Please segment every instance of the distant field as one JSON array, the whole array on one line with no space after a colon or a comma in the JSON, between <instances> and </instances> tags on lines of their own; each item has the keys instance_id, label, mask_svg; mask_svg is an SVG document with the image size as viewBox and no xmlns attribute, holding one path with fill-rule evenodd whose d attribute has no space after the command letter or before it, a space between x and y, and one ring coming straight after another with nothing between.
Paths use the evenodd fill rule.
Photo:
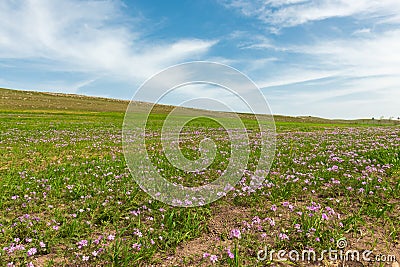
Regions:
<instances>
[{"instance_id":1,"label":"distant field","mask_svg":"<svg viewBox=\"0 0 400 267\"><path fill-rule=\"evenodd\" d=\"M0 267L11 263L22 267L31 262L35 266L319 266L337 266L344 261L322 260L310 263L298 261L279 262L275 253L273 260L257 260L258 250L312 250L316 252L331 248L337 250L337 241L346 239L346 249L372 250L371 259L378 259L379 254L386 255L386 260L400 257L400 127L395 121L382 120L334 121L319 118L275 116L277 132L277 150L271 170L261 188L251 191L248 186L259 155L256 141L253 146L246 173L240 183L226 196L214 203L197 208L175 208L152 199L138 187L128 171L122 151L121 127L128 102L101 98L0 89L0 231ZM171 181L191 186L214 180L227 164L230 141L225 131L212 121L205 119L194 120L183 129L186 137L182 145L182 152L187 158L195 159L199 156L198 145L203 137L211 137L219 147L215 161L204 173L190 174L174 169L163 156L158 133L166 114L173 107L157 106L149 124L149 153L162 174ZM241 114L252 141L258 137L256 123L251 115ZM349 266L379 266L378 262L352 261Z\"/></svg>"},{"instance_id":2,"label":"distant field","mask_svg":"<svg viewBox=\"0 0 400 267\"><path fill-rule=\"evenodd\" d=\"M67 94L52 93L28 91L14 90L0 88L0 111L4 112L17 110L20 111L39 113L59 113L82 112L86 113L91 112L125 112L129 101L123 100L84 96L83 95ZM347 124L352 125L356 124L389 125L393 125L400 124L400 121L383 119L383 120L377 119L373 120L369 118L354 120L331 120L309 116L295 117L283 116L274 114L274 118L276 122L288 123L339 124ZM171 109L171 106L156 105L159 113L164 113ZM149 103L138 103L138 108L142 105L149 105ZM245 118L249 116L245 114L241 115Z\"/></svg>"}]
</instances>

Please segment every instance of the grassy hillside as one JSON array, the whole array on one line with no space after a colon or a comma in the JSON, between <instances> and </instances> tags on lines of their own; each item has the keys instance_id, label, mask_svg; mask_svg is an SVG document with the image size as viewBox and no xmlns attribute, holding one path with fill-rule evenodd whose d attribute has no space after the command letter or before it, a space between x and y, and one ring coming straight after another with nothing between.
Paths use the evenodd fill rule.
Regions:
<instances>
[{"instance_id":1,"label":"grassy hillside","mask_svg":"<svg viewBox=\"0 0 400 267\"><path fill-rule=\"evenodd\" d=\"M80 95L51 93L27 91L4 89L0 88L0 110L5 111L10 110L33 111L75 111L98 112L124 112L129 102L121 100L84 96Z\"/></svg>"},{"instance_id":2,"label":"grassy hillside","mask_svg":"<svg viewBox=\"0 0 400 267\"><path fill-rule=\"evenodd\" d=\"M81 112L85 113L90 112L116 112L121 113L126 111L129 101L123 100L113 99L72 94L68 94L41 92L15 90L0 88L0 112L4 112L15 111L33 113L71 113ZM279 123L299 123L305 125L310 123L315 124L329 124L362 125L360 124L374 125L378 124L383 125L388 125L399 124L400 121L362 119L354 120L331 120L322 118L307 116L292 117L290 116L274 115L274 120ZM174 107L171 106L157 105L156 110L157 113L166 113ZM241 114L243 118L253 119L253 115ZM139 111L141 105L149 105L149 103L137 103ZM208 112L208 115L223 114L221 111L216 113ZM188 111L193 109L183 109Z\"/></svg>"},{"instance_id":3,"label":"grassy hillside","mask_svg":"<svg viewBox=\"0 0 400 267\"><path fill-rule=\"evenodd\" d=\"M327 266L370 266L369 263L332 261L277 263L276 257L262 261L256 259L259 249L275 250L312 249L318 252L331 248L336 250L338 240L346 241L347 249L372 250L375 255L393 255L400 259L400 205L400 127L387 124L380 125L355 121L333 121L316 118L298 118L277 116L276 152L270 172L255 171L260 159L257 124L250 115L243 115L250 141L250 151L246 169L240 182L218 201L197 208L176 208L153 199L138 186L127 167L123 153L121 128L127 101L71 95L30 92L1 89L0 118L0 266L71 266ZM161 175L172 182L189 186L198 185L215 180L226 168L230 159L232 142L226 131L213 121L203 118L194 120L182 129L182 142L178 145L186 159L193 160L199 158L201 141L209 137L217 146L215 157L211 165L203 170L185 171L176 167L165 157L160 139L160 128L171 106L158 106L156 112L150 118L146 130L146 142L148 155ZM261 177L266 180L258 190L250 190L249 184L252 177ZM214 117L226 114L200 111ZM193 109L182 109L184 114L190 114ZM235 167L243 162L233 162ZM147 103L137 103L144 107Z\"/></svg>"}]
</instances>

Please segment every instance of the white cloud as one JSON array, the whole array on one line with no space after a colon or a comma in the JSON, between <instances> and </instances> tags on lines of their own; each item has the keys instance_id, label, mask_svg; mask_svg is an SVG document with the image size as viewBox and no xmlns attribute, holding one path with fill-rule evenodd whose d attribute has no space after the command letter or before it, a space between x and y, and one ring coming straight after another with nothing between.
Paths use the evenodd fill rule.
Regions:
<instances>
[{"instance_id":1,"label":"white cloud","mask_svg":"<svg viewBox=\"0 0 400 267\"><path fill-rule=\"evenodd\" d=\"M216 42L215 40L183 39L167 42L154 43L145 40L138 21L123 15L123 2L115 1L94 1L62 0L58 1L44 0L40 1L32 0L26 0L16 1L6 0L0 2L0 59L28 59L32 61L45 61L53 70L89 73L92 75L113 77L117 79L125 79L129 81L142 81L163 68L190 58L196 58L207 52Z\"/></svg>"},{"instance_id":2,"label":"white cloud","mask_svg":"<svg viewBox=\"0 0 400 267\"><path fill-rule=\"evenodd\" d=\"M371 28L361 28L363 29L359 29L353 32L352 34L357 36L357 35L361 36L363 35L367 35L371 33Z\"/></svg>"},{"instance_id":3,"label":"white cloud","mask_svg":"<svg viewBox=\"0 0 400 267\"><path fill-rule=\"evenodd\" d=\"M339 71L309 70L298 68L290 68L279 73L279 75L275 76L274 75L270 77L266 80L261 80L257 81L257 85L261 88L266 88L276 86L282 86L289 85L306 82L334 77L339 75L340 73Z\"/></svg>"},{"instance_id":4,"label":"white cloud","mask_svg":"<svg viewBox=\"0 0 400 267\"><path fill-rule=\"evenodd\" d=\"M328 66L332 66L347 72L347 75L361 76L394 75L400 75L400 53L398 48L400 47L400 30L389 30L384 32L375 34L364 38L340 39L318 41L312 45L302 46L294 46L289 49L294 52L306 54L312 56L317 60L321 67Z\"/></svg>"},{"instance_id":5,"label":"white cloud","mask_svg":"<svg viewBox=\"0 0 400 267\"><path fill-rule=\"evenodd\" d=\"M339 17L355 16L361 18L370 18L375 17L379 20L394 23L400 23L400 16L398 15L400 11L400 2L397 0L372 0L368 1L362 0L354 0L350 1L342 0L285 0L258 1L234 0L223 2L225 6L236 9L246 16L255 17L264 22L278 28L290 27L314 21L318 21L330 18Z\"/></svg>"}]
</instances>

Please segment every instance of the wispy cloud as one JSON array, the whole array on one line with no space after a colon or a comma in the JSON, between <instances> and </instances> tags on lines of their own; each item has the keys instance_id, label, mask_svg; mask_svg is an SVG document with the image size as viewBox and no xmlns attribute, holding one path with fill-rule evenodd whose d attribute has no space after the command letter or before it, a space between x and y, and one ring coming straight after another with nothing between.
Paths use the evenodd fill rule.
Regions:
<instances>
[{"instance_id":1,"label":"wispy cloud","mask_svg":"<svg viewBox=\"0 0 400 267\"><path fill-rule=\"evenodd\" d=\"M338 68L345 68L349 74L360 76L373 75L400 75L400 53L398 47L400 47L400 30L388 30L383 32L374 34L363 38L339 39L317 41L313 44L304 46L291 47L293 51L318 57L320 65L334 65Z\"/></svg>"},{"instance_id":2,"label":"wispy cloud","mask_svg":"<svg viewBox=\"0 0 400 267\"><path fill-rule=\"evenodd\" d=\"M260 80L256 83L259 87L265 89L269 87L282 86L296 84L305 82L309 82L318 80L330 78L338 76L340 72L336 71L325 71L297 69L289 69L284 71L277 76L276 77L272 76L267 80L263 81L264 80Z\"/></svg>"},{"instance_id":3,"label":"wispy cloud","mask_svg":"<svg viewBox=\"0 0 400 267\"><path fill-rule=\"evenodd\" d=\"M38 63L38 69L45 62L47 69L51 68L56 71L67 71L88 73L96 77L106 76L133 81L141 81L163 68L191 58L198 58L205 53L215 44L217 40L183 39L159 42L150 41L143 37L144 33L141 29L140 19L133 19L124 15L123 11L124 7L122 2L116 1L93 1L63 0L57 1L45 0L41 1L29 0L12 1L6 0L0 2L0 59L17 59L24 60L29 59L30 64Z\"/></svg>"},{"instance_id":4,"label":"wispy cloud","mask_svg":"<svg viewBox=\"0 0 400 267\"><path fill-rule=\"evenodd\" d=\"M291 27L314 21L318 21L330 18L339 17L355 16L361 19L370 18L375 18L381 21L396 23L400 23L400 16L398 15L400 10L400 2L396 0L373 0L369 1L359 0L350 1L340 0L320 0L316 1L312 0L275 0L257 1L235 0L228 0L223 2L225 6L239 10L243 15L256 17L260 20L276 28Z\"/></svg>"}]
</instances>

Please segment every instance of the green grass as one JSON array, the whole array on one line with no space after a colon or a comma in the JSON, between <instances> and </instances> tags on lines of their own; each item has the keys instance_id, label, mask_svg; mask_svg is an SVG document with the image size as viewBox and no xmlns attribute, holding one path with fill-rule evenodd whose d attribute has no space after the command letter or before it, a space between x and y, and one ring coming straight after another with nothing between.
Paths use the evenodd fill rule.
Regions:
<instances>
[{"instance_id":1,"label":"green grass","mask_svg":"<svg viewBox=\"0 0 400 267\"><path fill-rule=\"evenodd\" d=\"M351 249L373 249L375 253L390 254L398 253L400 226L400 128L391 122L355 121L332 121L316 118L294 118L278 116L276 121L277 135L277 148L274 162L263 186L254 192L248 191L248 183L252 173L245 174L241 182L225 197L214 203L199 208L175 208L152 199L138 187L127 168L122 151L121 129L127 102L76 96L52 95L42 93L1 90L0 118L0 191L0 266L11 262L23 266L30 262L37 266L145 266L153 265L182 266L265 266L275 262L257 260L257 251L264 248L280 250L313 248L317 251L336 247L336 240L345 237ZM165 160L158 133L170 106L157 106L148 124L147 131L155 135L146 140L153 161L167 179L190 186L202 184L218 177L218 170L223 171L230 154L230 143L227 133L213 120L202 118L191 121L183 130L187 137L180 143L183 154L191 160L199 157L198 144L205 137L212 138L218 147L216 159L206 172L196 175L178 170ZM250 140L257 140L258 126L251 116L242 114L243 121L249 131ZM254 143L247 168L254 171L260 151ZM230 235L233 229L241 231L240 239ZM214 254L218 260L213 264L205 253ZM32 248L37 249L33 256L27 252Z\"/></svg>"}]
</instances>

